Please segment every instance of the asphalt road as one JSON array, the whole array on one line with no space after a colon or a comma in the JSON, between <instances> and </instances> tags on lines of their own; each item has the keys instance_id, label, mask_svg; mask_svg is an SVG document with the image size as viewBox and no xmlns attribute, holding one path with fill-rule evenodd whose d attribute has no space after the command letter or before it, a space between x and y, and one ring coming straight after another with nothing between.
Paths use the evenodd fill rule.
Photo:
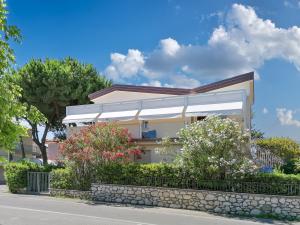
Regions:
<instances>
[{"instance_id":1,"label":"asphalt road","mask_svg":"<svg viewBox=\"0 0 300 225\"><path fill-rule=\"evenodd\" d=\"M266 220L235 218L231 218L213 215L206 213L195 211L171 209L152 207L138 207L113 204L93 204L79 200L54 198L45 196L19 195L14 195L3 191L3 185L0 189L0 225L77 225L238 225L243 224L248 225L271 224L285 224L282 222Z\"/></svg>"}]
</instances>

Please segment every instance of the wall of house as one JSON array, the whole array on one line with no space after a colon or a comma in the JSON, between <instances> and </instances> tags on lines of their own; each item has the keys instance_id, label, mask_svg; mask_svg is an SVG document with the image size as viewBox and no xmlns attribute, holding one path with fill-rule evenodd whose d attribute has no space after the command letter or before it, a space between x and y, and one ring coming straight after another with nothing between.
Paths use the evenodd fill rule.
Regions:
<instances>
[{"instance_id":1,"label":"wall of house","mask_svg":"<svg viewBox=\"0 0 300 225\"><path fill-rule=\"evenodd\" d=\"M181 118L177 118L179 119L171 119L149 120L148 123L148 129L147 129L143 131L150 130L156 130L157 134L157 138L160 138L168 136L169 137L177 137L177 133L180 129L185 127L185 119ZM128 129L134 139L140 139L141 137L141 125L142 121L135 120L131 121L120 121L116 122L122 127ZM85 126L80 126L76 127L68 127L67 130L67 135L68 137L77 132L81 130L80 129L84 127Z\"/></svg>"},{"instance_id":2,"label":"wall of house","mask_svg":"<svg viewBox=\"0 0 300 225\"><path fill-rule=\"evenodd\" d=\"M141 141L142 142L138 142L137 145L139 147L143 150L143 152L140 157L141 158L135 158L135 162L144 163L152 163L169 162L173 162L177 154L180 153L181 149L181 145L175 144L172 147L172 148L168 154L162 154L159 150L163 147L155 141L148 143Z\"/></svg>"},{"instance_id":3,"label":"wall of house","mask_svg":"<svg viewBox=\"0 0 300 225\"><path fill-rule=\"evenodd\" d=\"M148 130L156 130L157 134L157 138L170 137L175 137L179 136L177 134L180 129L185 127L185 121L183 118L179 118L177 119L169 119L153 120L149 120L148 123Z\"/></svg>"}]
</instances>

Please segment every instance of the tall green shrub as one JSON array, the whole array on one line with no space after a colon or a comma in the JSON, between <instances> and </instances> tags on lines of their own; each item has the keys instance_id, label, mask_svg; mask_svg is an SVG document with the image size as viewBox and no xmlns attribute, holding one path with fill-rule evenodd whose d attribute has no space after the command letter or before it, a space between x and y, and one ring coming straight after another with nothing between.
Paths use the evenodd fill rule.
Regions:
<instances>
[{"instance_id":1,"label":"tall green shrub","mask_svg":"<svg viewBox=\"0 0 300 225\"><path fill-rule=\"evenodd\" d=\"M75 181L75 177L73 172L71 168L62 168L60 169L56 169L51 172L51 188L59 189L63 189L74 190L79 189L76 185Z\"/></svg>"},{"instance_id":2,"label":"tall green shrub","mask_svg":"<svg viewBox=\"0 0 300 225\"><path fill-rule=\"evenodd\" d=\"M5 173L4 173L7 185L8 185L9 190L13 193L15 193L22 189L27 187L27 172L30 171L36 171L34 172L44 171L44 168L34 163L28 162L23 162L19 163L15 162L7 163L4 167Z\"/></svg>"},{"instance_id":3,"label":"tall green shrub","mask_svg":"<svg viewBox=\"0 0 300 225\"><path fill-rule=\"evenodd\" d=\"M239 123L229 118L222 119L222 118L216 116L212 116L204 119L204 120L193 123L187 127L180 130L179 137L181 143L183 147L183 151L180 162L186 167L191 169L200 176L207 178L214 178L223 179L227 176L240 176L253 170L254 166L249 157L250 153L249 149L247 145L249 142L249 134L243 131Z\"/></svg>"}]
</instances>

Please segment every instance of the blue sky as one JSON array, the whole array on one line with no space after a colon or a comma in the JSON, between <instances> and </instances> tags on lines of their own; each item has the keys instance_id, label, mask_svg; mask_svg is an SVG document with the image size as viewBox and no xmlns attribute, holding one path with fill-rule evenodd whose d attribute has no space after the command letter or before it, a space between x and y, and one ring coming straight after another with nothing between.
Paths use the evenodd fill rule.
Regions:
<instances>
[{"instance_id":1,"label":"blue sky","mask_svg":"<svg viewBox=\"0 0 300 225\"><path fill-rule=\"evenodd\" d=\"M113 79L115 83L124 83L163 86L174 86L192 87L254 70L258 78L255 82L255 94L254 117L253 122L257 128L265 132L267 136L289 136L300 141L300 0L271 1L267 0L251 1L231 1L227 0L211 1L146 0L110 1L86 0L36 0L18 1L8 0L9 13L9 22L19 27L22 31L23 41L21 45L13 45L16 55L16 63L20 66L33 58L62 58L68 56L76 58L83 62L94 64L100 72Z\"/></svg>"}]
</instances>

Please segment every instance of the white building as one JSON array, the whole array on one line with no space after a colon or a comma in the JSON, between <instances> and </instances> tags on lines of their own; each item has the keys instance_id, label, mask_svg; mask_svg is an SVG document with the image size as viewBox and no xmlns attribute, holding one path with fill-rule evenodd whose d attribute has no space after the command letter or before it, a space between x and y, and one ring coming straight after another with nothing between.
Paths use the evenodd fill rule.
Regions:
<instances>
[{"instance_id":1,"label":"white building","mask_svg":"<svg viewBox=\"0 0 300 225\"><path fill-rule=\"evenodd\" d=\"M164 137L176 138L179 130L194 121L201 120L206 116L215 114L230 117L239 121L244 129L251 129L251 110L254 100L254 72L241 75L192 89L141 86L125 85L115 85L88 95L93 104L74 106L68 106L66 110L66 116L62 122L66 124L77 124L76 127L68 126L68 135L77 130L82 126L90 122L115 121L123 127L129 128L128 129L139 146L143 147L145 153L142 157L142 162L156 162L161 161L161 156L154 150L158 145L158 140ZM179 145L173 148L180 149Z\"/></svg>"}]
</instances>

